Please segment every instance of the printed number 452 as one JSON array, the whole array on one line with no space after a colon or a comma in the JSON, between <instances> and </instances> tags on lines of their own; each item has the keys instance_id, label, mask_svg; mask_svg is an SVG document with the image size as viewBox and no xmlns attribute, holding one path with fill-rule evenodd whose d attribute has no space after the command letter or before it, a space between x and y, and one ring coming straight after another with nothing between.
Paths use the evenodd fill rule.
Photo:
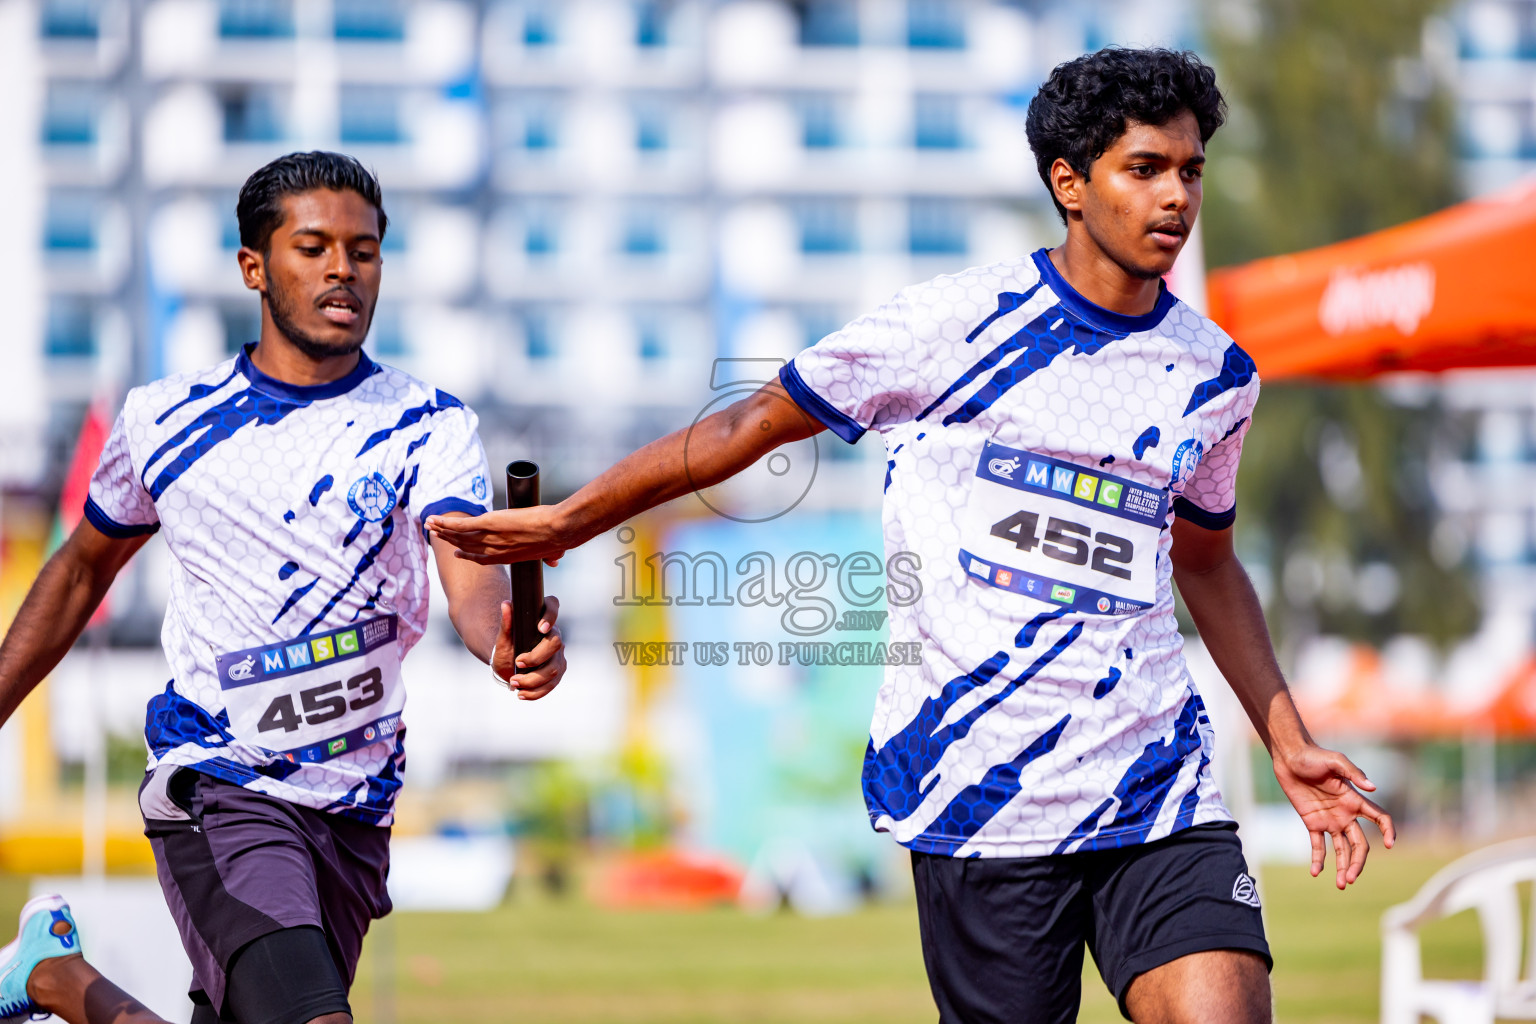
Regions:
<instances>
[{"instance_id":1,"label":"printed number 452","mask_svg":"<svg viewBox=\"0 0 1536 1024\"><path fill-rule=\"evenodd\" d=\"M1122 567L1130 564L1134 557L1133 543L1128 539L1103 532L1093 533L1088 526L1054 517L1048 518L1044 538L1037 537L1040 517L1034 512L1020 511L992 525L990 535L1012 542L1021 551L1029 552L1038 545L1043 555L1069 564L1084 565L1089 563L1090 549L1087 537L1097 544L1092 550L1092 569L1126 581L1132 578L1131 570Z\"/></svg>"},{"instance_id":2,"label":"printed number 452","mask_svg":"<svg viewBox=\"0 0 1536 1024\"><path fill-rule=\"evenodd\" d=\"M374 667L345 681L336 681L300 690L297 695L304 711L303 715L295 706L293 694L281 694L274 698L258 722L258 731L263 732L278 730L285 732L297 731L301 724L321 725L342 717L349 710L357 711L378 702L384 695L380 668ZM360 691L359 695L350 701L339 692L344 688L349 691Z\"/></svg>"}]
</instances>

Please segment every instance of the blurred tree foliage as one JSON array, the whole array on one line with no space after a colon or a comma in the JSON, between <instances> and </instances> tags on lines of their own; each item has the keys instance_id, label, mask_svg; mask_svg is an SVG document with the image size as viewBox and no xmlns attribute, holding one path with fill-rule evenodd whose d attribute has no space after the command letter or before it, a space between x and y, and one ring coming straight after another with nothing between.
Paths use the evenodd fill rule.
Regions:
<instances>
[{"instance_id":1,"label":"blurred tree foliage","mask_svg":"<svg viewBox=\"0 0 1536 1024\"><path fill-rule=\"evenodd\" d=\"M1436 65L1436 21L1449 5L1441 0L1375 0L1367 5L1320 0L1207 0L1208 45L1230 108L1229 122L1210 143L1203 215L1208 264L1214 267L1331 243L1427 214L1456 201L1452 107ZM1475 629L1478 613L1469 574L1455 545L1431 542L1437 519L1427 473L1433 446L1444 437L1446 421L1427 389L1413 402L1394 401L1376 385L1267 384L1248 439L1239 484L1240 546L1255 575L1272 580L1267 600L1271 627L1282 641L1320 632L1377 642L1397 633L1419 633L1445 644Z\"/></svg>"}]
</instances>

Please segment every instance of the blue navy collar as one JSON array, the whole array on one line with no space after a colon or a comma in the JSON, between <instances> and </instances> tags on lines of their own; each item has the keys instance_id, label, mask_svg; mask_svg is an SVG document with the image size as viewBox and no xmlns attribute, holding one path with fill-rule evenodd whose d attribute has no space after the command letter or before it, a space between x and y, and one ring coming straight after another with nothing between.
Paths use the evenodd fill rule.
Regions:
<instances>
[{"instance_id":1,"label":"blue navy collar","mask_svg":"<svg viewBox=\"0 0 1536 1024\"><path fill-rule=\"evenodd\" d=\"M1041 248L1032 254L1032 258L1046 284L1057 297L1063 307L1094 328L1110 333L1124 335L1145 332L1155 329L1177 301L1164 282L1159 281L1159 295L1152 311L1141 315L1125 315L1105 308L1085 298L1063 278L1051 260L1047 249Z\"/></svg>"},{"instance_id":2,"label":"blue navy collar","mask_svg":"<svg viewBox=\"0 0 1536 1024\"><path fill-rule=\"evenodd\" d=\"M336 397L349 392L374 373L377 367L364 352L359 351L359 361L352 371L337 380L317 385L299 385L279 380L264 373L255 366L250 356L257 344L253 342L246 344L238 355L236 369L258 390L273 397L296 403L304 403Z\"/></svg>"}]
</instances>

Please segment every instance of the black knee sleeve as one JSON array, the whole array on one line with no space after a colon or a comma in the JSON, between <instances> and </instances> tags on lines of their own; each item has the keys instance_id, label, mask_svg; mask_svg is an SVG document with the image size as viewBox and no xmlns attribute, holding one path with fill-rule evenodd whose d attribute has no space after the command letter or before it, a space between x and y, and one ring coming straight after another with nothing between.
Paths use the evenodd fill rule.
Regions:
<instances>
[{"instance_id":1,"label":"black knee sleeve","mask_svg":"<svg viewBox=\"0 0 1536 1024\"><path fill-rule=\"evenodd\" d=\"M251 942L236 954L227 972L226 1014L239 1024L304 1024L328 1013L351 1013L345 986L322 931L314 927L297 927L272 932Z\"/></svg>"}]
</instances>

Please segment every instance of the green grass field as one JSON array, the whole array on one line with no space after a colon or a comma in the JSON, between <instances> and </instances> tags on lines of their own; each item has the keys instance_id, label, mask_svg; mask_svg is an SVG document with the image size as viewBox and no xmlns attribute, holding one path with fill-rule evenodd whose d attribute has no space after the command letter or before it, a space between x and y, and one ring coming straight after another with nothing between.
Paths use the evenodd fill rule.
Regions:
<instances>
[{"instance_id":1,"label":"green grass field","mask_svg":"<svg viewBox=\"0 0 1536 1024\"><path fill-rule=\"evenodd\" d=\"M731 909L688 912L605 912L581 900L551 901L524 885L505 906L487 915L398 914L375 926L352 996L358 1020L375 1024L426 1024L448 1020L630 1024L729 1022L927 1022L936 1020L923 973L914 911L908 904L874 906L843 917L808 919L785 913L757 917ZM1276 965L1274 979L1279 1020L1288 1024L1364 1024L1377 1020L1380 912L1407 897L1450 856L1401 849L1387 854L1377 848L1362 882L1345 894L1333 890L1330 876L1314 880L1300 867L1270 868L1262 877ZM1444 976L1476 977L1482 955L1474 919L1463 914L1426 935L1425 971ZM1121 1019L1090 964L1085 976L1082 1022L1104 1024ZM25 894L25 880L0 878L0 913L13 914Z\"/></svg>"}]
</instances>

